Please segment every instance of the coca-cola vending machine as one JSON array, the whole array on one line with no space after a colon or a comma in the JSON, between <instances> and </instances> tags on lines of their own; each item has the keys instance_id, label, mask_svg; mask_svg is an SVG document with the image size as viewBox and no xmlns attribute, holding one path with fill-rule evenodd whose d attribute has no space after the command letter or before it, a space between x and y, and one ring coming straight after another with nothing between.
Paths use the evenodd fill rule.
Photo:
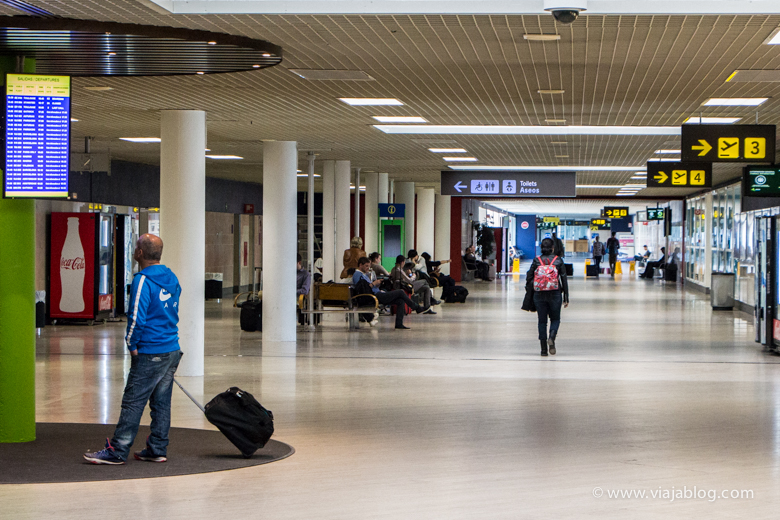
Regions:
<instances>
[{"instance_id":1,"label":"coca-cola vending machine","mask_svg":"<svg viewBox=\"0 0 780 520\"><path fill-rule=\"evenodd\" d=\"M49 317L53 320L63 319L94 320L107 318L113 306L113 295L108 282L113 275L113 271L105 268L107 263L110 267L113 250L111 234L106 236L107 229L114 231L106 219L112 217L96 213L51 213L51 252Z\"/></svg>"}]
</instances>

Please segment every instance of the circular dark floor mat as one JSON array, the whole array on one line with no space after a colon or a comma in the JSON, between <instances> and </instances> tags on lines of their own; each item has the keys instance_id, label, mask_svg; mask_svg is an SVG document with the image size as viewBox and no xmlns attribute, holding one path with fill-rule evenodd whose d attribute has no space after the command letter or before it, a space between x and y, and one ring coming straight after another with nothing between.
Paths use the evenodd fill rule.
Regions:
<instances>
[{"instance_id":1,"label":"circular dark floor mat","mask_svg":"<svg viewBox=\"0 0 780 520\"><path fill-rule=\"evenodd\" d=\"M293 454L294 450L291 446L271 439L262 450L258 450L250 459L245 459L235 447L218 431L177 428L171 428L169 438L168 461L164 463L137 462L132 456L132 452L142 450L150 431L148 426L141 426L130 457L125 465L94 465L86 462L81 456L88 451L96 451L104 447L106 438L112 436L115 425L60 423L37 423L37 440L33 442L13 444L0 444L0 484L55 483L151 478L203 473L243 468L265 464L283 459Z\"/></svg>"}]
</instances>

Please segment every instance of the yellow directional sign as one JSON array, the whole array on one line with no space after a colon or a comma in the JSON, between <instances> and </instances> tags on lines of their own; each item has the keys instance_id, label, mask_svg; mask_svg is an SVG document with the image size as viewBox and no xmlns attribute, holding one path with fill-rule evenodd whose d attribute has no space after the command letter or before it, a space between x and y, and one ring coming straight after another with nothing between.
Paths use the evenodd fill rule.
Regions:
<instances>
[{"instance_id":1,"label":"yellow directional sign","mask_svg":"<svg viewBox=\"0 0 780 520\"><path fill-rule=\"evenodd\" d=\"M683 124L681 133L682 161L727 162L748 162L769 163L774 162L776 143L776 125L717 125Z\"/></svg>"},{"instance_id":2,"label":"yellow directional sign","mask_svg":"<svg viewBox=\"0 0 780 520\"><path fill-rule=\"evenodd\" d=\"M671 187L675 188L690 187L710 187L712 184L712 165L705 163L674 163L654 161L647 162L647 187Z\"/></svg>"},{"instance_id":3,"label":"yellow directional sign","mask_svg":"<svg viewBox=\"0 0 780 520\"><path fill-rule=\"evenodd\" d=\"M609 218L623 218L628 216L629 212L629 207L605 207L603 211L604 217Z\"/></svg>"},{"instance_id":4,"label":"yellow directional sign","mask_svg":"<svg viewBox=\"0 0 780 520\"><path fill-rule=\"evenodd\" d=\"M556 225L560 225L560 218L558 217L543 217L543 222L546 223L552 223Z\"/></svg>"}]
</instances>

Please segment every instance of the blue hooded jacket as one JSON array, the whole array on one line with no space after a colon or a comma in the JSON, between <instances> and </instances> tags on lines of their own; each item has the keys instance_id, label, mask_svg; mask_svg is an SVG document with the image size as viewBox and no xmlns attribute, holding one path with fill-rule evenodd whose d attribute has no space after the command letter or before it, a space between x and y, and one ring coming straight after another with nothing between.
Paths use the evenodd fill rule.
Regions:
<instances>
[{"instance_id":1,"label":"blue hooded jacket","mask_svg":"<svg viewBox=\"0 0 780 520\"><path fill-rule=\"evenodd\" d=\"M125 340L129 350L137 350L141 354L159 354L179 350L178 333L178 310L181 288L175 274L166 266L157 264L150 266L134 275L131 291L126 335Z\"/></svg>"}]
</instances>

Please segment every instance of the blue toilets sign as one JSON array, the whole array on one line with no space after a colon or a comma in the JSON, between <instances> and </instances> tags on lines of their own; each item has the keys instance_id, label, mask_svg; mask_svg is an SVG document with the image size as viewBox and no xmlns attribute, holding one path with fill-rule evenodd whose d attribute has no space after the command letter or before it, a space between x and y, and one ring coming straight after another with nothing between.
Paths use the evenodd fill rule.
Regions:
<instances>
[{"instance_id":1,"label":"blue toilets sign","mask_svg":"<svg viewBox=\"0 0 780 520\"><path fill-rule=\"evenodd\" d=\"M460 171L441 171L441 194L446 195L472 197L508 197L513 198L572 197L576 197L576 173L564 171L547 172L503 171Z\"/></svg>"},{"instance_id":2,"label":"blue toilets sign","mask_svg":"<svg viewBox=\"0 0 780 520\"><path fill-rule=\"evenodd\" d=\"M405 204L382 204L378 204L379 210L379 218L394 218L396 219L405 218Z\"/></svg>"}]
</instances>

